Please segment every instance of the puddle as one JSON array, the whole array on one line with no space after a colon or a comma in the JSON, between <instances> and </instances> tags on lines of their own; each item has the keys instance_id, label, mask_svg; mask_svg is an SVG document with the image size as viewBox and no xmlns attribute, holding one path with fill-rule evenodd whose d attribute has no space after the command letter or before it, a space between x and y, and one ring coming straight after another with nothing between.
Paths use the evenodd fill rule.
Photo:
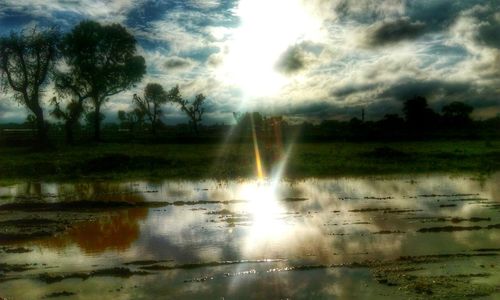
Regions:
<instances>
[{"instance_id":1,"label":"puddle","mask_svg":"<svg viewBox=\"0 0 500 300\"><path fill-rule=\"evenodd\" d=\"M389 298L440 299L447 295L459 299L500 297L500 267L498 263L500 232L500 173L478 181L467 176L434 175L410 177L315 179L276 183L253 181L190 181L66 183L27 183L0 187L0 297L11 299L85 299L146 298L170 297L179 299L206 298L214 299L311 298L320 299L343 298L385 299Z\"/></svg>"}]
</instances>

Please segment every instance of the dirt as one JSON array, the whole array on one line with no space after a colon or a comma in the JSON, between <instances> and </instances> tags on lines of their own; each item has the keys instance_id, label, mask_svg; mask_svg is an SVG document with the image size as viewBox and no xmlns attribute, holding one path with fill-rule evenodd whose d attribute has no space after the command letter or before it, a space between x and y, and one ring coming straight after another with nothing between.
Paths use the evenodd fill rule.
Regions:
<instances>
[{"instance_id":1,"label":"dirt","mask_svg":"<svg viewBox=\"0 0 500 300\"><path fill-rule=\"evenodd\" d=\"M113 268L101 269L88 272L82 272L59 274L53 274L45 273L38 275L38 280L42 281L48 284L54 283L62 281L66 279L75 278L85 280L92 277L111 277L128 278L135 275L150 275L151 273L144 271L133 271L128 268L122 267L115 267Z\"/></svg>"},{"instance_id":2,"label":"dirt","mask_svg":"<svg viewBox=\"0 0 500 300\"><path fill-rule=\"evenodd\" d=\"M138 202L116 201L69 201L67 202L54 202L50 203L46 202L19 202L0 205L0 211L51 211L72 211L93 210L91 211L107 209L127 208L142 207L160 207L170 204L166 202Z\"/></svg>"},{"instance_id":3,"label":"dirt","mask_svg":"<svg viewBox=\"0 0 500 300\"><path fill-rule=\"evenodd\" d=\"M425 233L440 232L447 232L468 231L485 230L496 229L500 229L500 224L492 224L494 225L482 226L452 226L434 227L422 228L417 230L417 232Z\"/></svg>"},{"instance_id":4,"label":"dirt","mask_svg":"<svg viewBox=\"0 0 500 300\"><path fill-rule=\"evenodd\" d=\"M49 294L48 294L42 298L52 298L63 297L67 297L76 295L76 293L72 292L64 291L60 291L62 292L56 292Z\"/></svg>"},{"instance_id":5,"label":"dirt","mask_svg":"<svg viewBox=\"0 0 500 300\"><path fill-rule=\"evenodd\" d=\"M15 248L9 247L0 247L0 253L7 253L11 254L16 253L18 254L23 253L28 253L33 251L33 249L26 248L22 247L13 247Z\"/></svg>"}]
</instances>

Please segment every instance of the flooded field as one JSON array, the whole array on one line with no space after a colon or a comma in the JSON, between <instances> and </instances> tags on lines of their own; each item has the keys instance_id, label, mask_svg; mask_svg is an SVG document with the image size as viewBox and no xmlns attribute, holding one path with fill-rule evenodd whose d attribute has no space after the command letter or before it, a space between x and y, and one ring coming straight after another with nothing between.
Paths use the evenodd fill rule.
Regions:
<instances>
[{"instance_id":1,"label":"flooded field","mask_svg":"<svg viewBox=\"0 0 500 300\"><path fill-rule=\"evenodd\" d=\"M15 299L194 299L500 299L500 173L485 177L436 175L325 179L274 182L260 181L162 181L158 182L30 183L0 186L0 298Z\"/></svg>"}]
</instances>

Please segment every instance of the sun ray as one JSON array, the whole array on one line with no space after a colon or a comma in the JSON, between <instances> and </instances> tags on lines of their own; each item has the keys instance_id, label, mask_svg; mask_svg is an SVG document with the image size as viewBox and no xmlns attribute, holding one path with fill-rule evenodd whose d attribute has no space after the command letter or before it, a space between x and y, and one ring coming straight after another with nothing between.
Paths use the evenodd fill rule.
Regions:
<instances>
[{"instance_id":1,"label":"sun ray","mask_svg":"<svg viewBox=\"0 0 500 300\"><path fill-rule=\"evenodd\" d=\"M252 135L253 143L255 158L256 165L257 177L260 180L264 180L265 176L263 169L261 157L259 147L253 116L254 115L250 114L251 125L252 129Z\"/></svg>"}]
</instances>

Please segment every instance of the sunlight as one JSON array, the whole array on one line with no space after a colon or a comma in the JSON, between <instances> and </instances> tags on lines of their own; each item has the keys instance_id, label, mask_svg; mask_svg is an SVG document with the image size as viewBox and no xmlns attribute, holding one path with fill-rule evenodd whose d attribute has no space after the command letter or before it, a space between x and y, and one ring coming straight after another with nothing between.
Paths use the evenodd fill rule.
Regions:
<instances>
[{"instance_id":1,"label":"sunlight","mask_svg":"<svg viewBox=\"0 0 500 300\"><path fill-rule=\"evenodd\" d=\"M252 128L252 135L254 151L256 164L257 178L260 180L264 179L264 175L260 153L258 141L256 133L255 126L253 118L253 115L250 115Z\"/></svg>"},{"instance_id":2,"label":"sunlight","mask_svg":"<svg viewBox=\"0 0 500 300\"><path fill-rule=\"evenodd\" d=\"M241 0L235 13L241 18L241 26L237 28L228 46L228 54L219 72L222 81L235 85L242 90L244 99L256 97L269 96L277 93L289 81L285 76L276 71L275 66L281 55L286 51L288 47L304 40L314 40L318 38L320 23L305 10L300 0Z\"/></svg>"},{"instance_id":3,"label":"sunlight","mask_svg":"<svg viewBox=\"0 0 500 300\"><path fill-rule=\"evenodd\" d=\"M252 220L252 224L249 235L250 244L256 245L254 242L273 239L278 237L285 231L286 227L282 220L279 219L280 214L284 213L285 211L283 207L279 202L276 190L275 185L270 182L260 180L258 181L244 185L240 191L241 197L247 201L246 211L251 215Z\"/></svg>"}]
</instances>

